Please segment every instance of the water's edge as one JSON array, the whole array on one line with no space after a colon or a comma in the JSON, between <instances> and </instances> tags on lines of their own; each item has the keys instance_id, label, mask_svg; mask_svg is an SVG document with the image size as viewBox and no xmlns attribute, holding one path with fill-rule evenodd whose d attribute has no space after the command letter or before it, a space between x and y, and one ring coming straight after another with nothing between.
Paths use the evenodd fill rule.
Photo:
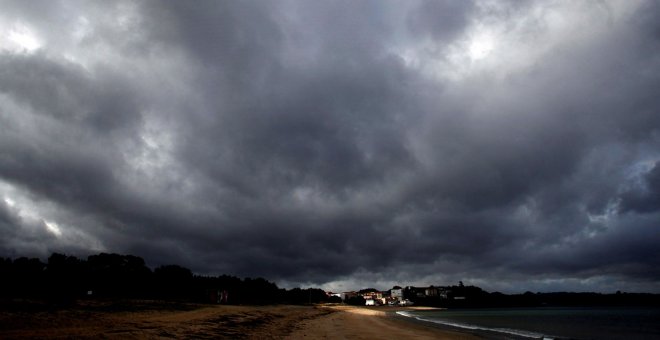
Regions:
<instances>
[{"instance_id":1,"label":"water's edge","mask_svg":"<svg viewBox=\"0 0 660 340\"><path fill-rule=\"evenodd\" d=\"M567 339L560 337L554 336L533 332L522 330L506 328L492 328L469 324L437 319L426 318L422 316L416 315L408 311L397 311L396 314L402 317L419 321L428 324L437 325L464 331L469 331L490 338L494 335L499 335L504 339L542 339L546 340L557 339Z\"/></svg>"}]
</instances>

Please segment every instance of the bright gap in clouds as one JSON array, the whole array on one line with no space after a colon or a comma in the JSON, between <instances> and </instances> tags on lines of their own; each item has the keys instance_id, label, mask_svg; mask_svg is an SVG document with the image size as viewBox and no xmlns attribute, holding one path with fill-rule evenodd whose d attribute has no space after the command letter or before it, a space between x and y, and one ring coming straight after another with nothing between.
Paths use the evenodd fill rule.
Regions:
<instances>
[{"instance_id":1,"label":"bright gap in clouds","mask_svg":"<svg viewBox=\"0 0 660 340\"><path fill-rule=\"evenodd\" d=\"M62 235L61 229L57 223L53 222L45 221L44 219L44 223L46 226L48 231L58 237Z\"/></svg>"},{"instance_id":2,"label":"bright gap in clouds","mask_svg":"<svg viewBox=\"0 0 660 340\"><path fill-rule=\"evenodd\" d=\"M15 201L7 197L4 197L4 200L8 207L12 208L15 207Z\"/></svg>"},{"instance_id":3,"label":"bright gap in clouds","mask_svg":"<svg viewBox=\"0 0 660 340\"><path fill-rule=\"evenodd\" d=\"M24 52L31 53L42 46L40 42L34 34L26 27L22 25L17 25L9 31L8 39L15 44L14 52Z\"/></svg>"},{"instance_id":4,"label":"bright gap in clouds","mask_svg":"<svg viewBox=\"0 0 660 340\"><path fill-rule=\"evenodd\" d=\"M482 34L475 37L471 40L468 46L467 53L471 61L476 61L488 57L490 53L495 47L494 39L490 35L486 34Z\"/></svg>"}]
</instances>

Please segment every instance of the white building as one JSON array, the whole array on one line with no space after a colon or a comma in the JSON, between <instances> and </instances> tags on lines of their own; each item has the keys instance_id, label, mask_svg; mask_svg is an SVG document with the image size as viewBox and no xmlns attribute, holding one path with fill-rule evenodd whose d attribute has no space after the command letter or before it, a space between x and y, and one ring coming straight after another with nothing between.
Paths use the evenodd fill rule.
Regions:
<instances>
[{"instance_id":1,"label":"white building","mask_svg":"<svg viewBox=\"0 0 660 340\"><path fill-rule=\"evenodd\" d=\"M394 288L390 290L391 298L396 300L398 301L402 301L403 299L403 289L401 288Z\"/></svg>"}]
</instances>

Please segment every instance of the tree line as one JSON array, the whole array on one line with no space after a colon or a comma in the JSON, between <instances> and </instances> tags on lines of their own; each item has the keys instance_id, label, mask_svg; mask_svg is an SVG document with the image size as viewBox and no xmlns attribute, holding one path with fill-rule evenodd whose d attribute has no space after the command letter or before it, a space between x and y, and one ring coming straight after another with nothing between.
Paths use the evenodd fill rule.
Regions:
<instances>
[{"instance_id":1,"label":"tree line","mask_svg":"<svg viewBox=\"0 0 660 340\"><path fill-rule=\"evenodd\" d=\"M240 278L228 275L214 276L206 276L194 275L190 269L175 264L159 266L152 270L146 265L144 260L138 256L102 253L83 259L54 252L45 263L37 258L0 258L0 298L29 298L42 299L55 303L67 304L81 298L146 299L156 299L211 303L242 304L304 304L326 302L330 300L322 289L315 288L303 289L297 288L286 290L263 278Z\"/></svg>"},{"instance_id":2,"label":"tree line","mask_svg":"<svg viewBox=\"0 0 660 340\"><path fill-rule=\"evenodd\" d=\"M263 278L240 278L228 275L214 276L194 275L190 269L175 264L159 266L152 271L139 256L102 253L82 259L54 252L45 263L37 258L0 258L0 299L39 299L58 304L67 304L83 298L118 299L142 299L232 304L309 304L325 302L342 302L341 298L327 295L323 290L316 288L302 288L284 289ZM426 293L427 288L406 287L402 289L403 297L417 305L455 308L476 307L499 307L631 305L660 306L660 294L618 292L613 294L557 292L553 293L541 293L505 294L497 292L489 293L478 287L461 284L457 285L434 287L446 293L433 296ZM342 301L349 304L364 305L365 300L358 295Z\"/></svg>"},{"instance_id":3,"label":"tree line","mask_svg":"<svg viewBox=\"0 0 660 340\"><path fill-rule=\"evenodd\" d=\"M450 308L490 308L495 307L499 308L518 307L544 307L559 306L563 307L612 306L660 306L660 294L642 293L628 293L619 291L610 294L591 292L528 292L517 294L506 294L499 292L488 292L476 286L465 285L461 281L459 285L435 287L446 291L445 296L429 296L425 294L419 294L420 288L409 287L403 288L403 297L417 305Z\"/></svg>"}]
</instances>

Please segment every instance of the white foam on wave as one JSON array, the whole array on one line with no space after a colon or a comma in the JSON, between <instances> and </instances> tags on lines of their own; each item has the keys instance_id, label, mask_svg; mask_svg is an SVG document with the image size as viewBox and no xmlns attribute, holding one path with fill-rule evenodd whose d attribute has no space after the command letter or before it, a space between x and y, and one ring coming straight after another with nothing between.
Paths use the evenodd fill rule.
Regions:
<instances>
[{"instance_id":1,"label":"white foam on wave","mask_svg":"<svg viewBox=\"0 0 660 340\"><path fill-rule=\"evenodd\" d=\"M515 329L505 328L492 328L462 323L454 322L446 320L436 319L431 319L418 316L412 314L406 311L397 311L396 314L406 317L414 318L415 319L421 321L450 326L460 328L472 330L478 330L495 332L530 338L551 340L553 339L542 334L529 331Z\"/></svg>"}]
</instances>

